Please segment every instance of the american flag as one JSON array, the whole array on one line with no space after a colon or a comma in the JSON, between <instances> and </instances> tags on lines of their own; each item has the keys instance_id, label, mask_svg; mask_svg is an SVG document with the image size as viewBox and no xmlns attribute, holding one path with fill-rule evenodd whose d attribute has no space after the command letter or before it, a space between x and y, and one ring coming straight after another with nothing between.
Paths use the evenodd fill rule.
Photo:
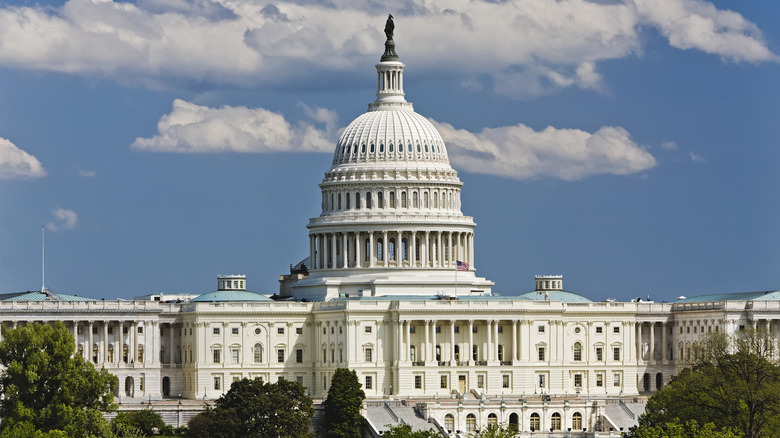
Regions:
<instances>
[{"instance_id":1,"label":"american flag","mask_svg":"<svg viewBox=\"0 0 780 438\"><path fill-rule=\"evenodd\" d=\"M469 265L467 262L463 262L459 260L457 262L457 271L469 271Z\"/></svg>"}]
</instances>

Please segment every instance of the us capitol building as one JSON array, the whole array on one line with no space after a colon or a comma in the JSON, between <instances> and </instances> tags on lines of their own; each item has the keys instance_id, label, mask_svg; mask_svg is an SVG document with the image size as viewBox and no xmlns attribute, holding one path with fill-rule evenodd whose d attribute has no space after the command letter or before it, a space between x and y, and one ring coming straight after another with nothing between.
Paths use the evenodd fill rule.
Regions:
<instances>
[{"instance_id":1,"label":"us capitol building","mask_svg":"<svg viewBox=\"0 0 780 438\"><path fill-rule=\"evenodd\" d=\"M123 408L146 403L169 414L178 399L178 419L165 415L167 422L182 422L181 401L218 399L237 378L291 379L303 384L314 399L325 399L336 367L355 369L367 396L364 408L368 436L378 436L388 424L409 423L415 428L433 428L453 436L466 436L492 424L515 423L522 436L618 436L620 429L635 424L647 397L687 364L692 348L707 332L734 332L750 326L780 333L780 291L700 296L669 303L594 301L564 290L562 276L536 276L532 292L510 298L492 294L492 282L476 275L475 221L461 212L461 182L449 162L446 147L438 131L405 100L403 70L390 33L377 69L377 99L347 127L336 145L332 165L321 182L322 214L309 220L309 256L280 279L280 293L274 299L249 291L245 275L218 276L217 291L198 296L149 295L131 300L93 300L44 290L0 295L0 318L8 328L31 322L63 321L76 339L76 353L119 377L117 398Z\"/></svg>"}]
</instances>

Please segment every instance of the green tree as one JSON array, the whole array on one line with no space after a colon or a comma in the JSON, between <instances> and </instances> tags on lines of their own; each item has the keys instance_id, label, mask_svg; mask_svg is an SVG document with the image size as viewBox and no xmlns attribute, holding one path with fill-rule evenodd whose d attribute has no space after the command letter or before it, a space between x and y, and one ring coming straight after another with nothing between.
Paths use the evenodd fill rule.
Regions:
<instances>
[{"instance_id":1,"label":"green tree","mask_svg":"<svg viewBox=\"0 0 780 438\"><path fill-rule=\"evenodd\" d=\"M388 430L383 433L383 438L439 438L441 435L431 429L427 430L412 431L411 425L406 424L400 424L398 425L390 426Z\"/></svg>"},{"instance_id":2,"label":"green tree","mask_svg":"<svg viewBox=\"0 0 780 438\"><path fill-rule=\"evenodd\" d=\"M703 426L699 426L697 422L693 420L686 422L684 426L677 420L673 420L672 422L661 425L653 426L640 426L633 431L623 435L638 438L738 438L732 431L718 431L713 423L708 423Z\"/></svg>"},{"instance_id":3,"label":"green tree","mask_svg":"<svg viewBox=\"0 0 780 438\"><path fill-rule=\"evenodd\" d=\"M100 437L112 435L108 423L102 416L102 412L114 410L113 391L117 384L117 378L103 369L98 371L81 357L73 354L76 342L61 322L50 324L27 324L15 329L3 328L4 338L0 344L0 363L6 367L0 375L0 390L3 396L0 402L0 431L12 430L18 425L24 429L28 423L37 432L61 431L72 437L78 438L92 436Z\"/></svg>"},{"instance_id":4,"label":"green tree","mask_svg":"<svg viewBox=\"0 0 780 438\"><path fill-rule=\"evenodd\" d=\"M671 380L669 384L653 395L648 402L645 413L641 416L638 430L668 427L676 421L686 423L693 420L698 424L712 424L716 430L734 431L737 435L749 438L780 437L780 366L771 358L774 347L774 339L761 332L746 331L730 336L715 332L693 350L689 366Z\"/></svg>"},{"instance_id":5,"label":"green tree","mask_svg":"<svg viewBox=\"0 0 780 438\"><path fill-rule=\"evenodd\" d=\"M363 419L361 413L362 405L365 395L356 373L345 368L337 368L331 382L327 397L324 403L326 437L331 438L351 438L361 436L361 430Z\"/></svg>"},{"instance_id":6,"label":"green tree","mask_svg":"<svg viewBox=\"0 0 780 438\"><path fill-rule=\"evenodd\" d=\"M517 432L516 426L512 425L499 425L497 426L489 426L484 430L477 435L476 436L480 438L512 438L516 436Z\"/></svg>"},{"instance_id":7,"label":"green tree","mask_svg":"<svg viewBox=\"0 0 780 438\"><path fill-rule=\"evenodd\" d=\"M310 423L314 413L311 399L306 395L304 387L298 383L282 379L275 383L265 383L258 379L254 380L244 379L232 383L229 391L215 402L214 408L204 412L204 416L212 422L199 420L205 431L205 436L220 438L263 438L268 437L291 438L310 437ZM201 435L204 430L198 431Z\"/></svg>"}]
</instances>

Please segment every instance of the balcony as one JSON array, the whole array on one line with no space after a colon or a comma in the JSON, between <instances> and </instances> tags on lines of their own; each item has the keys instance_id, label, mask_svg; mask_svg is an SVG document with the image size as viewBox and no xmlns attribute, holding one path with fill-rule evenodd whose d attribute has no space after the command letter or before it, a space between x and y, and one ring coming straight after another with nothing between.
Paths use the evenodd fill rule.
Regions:
<instances>
[{"instance_id":1,"label":"balcony","mask_svg":"<svg viewBox=\"0 0 780 438\"><path fill-rule=\"evenodd\" d=\"M483 361L475 361L475 365L478 366L487 366L487 361L481 360Z\"/></svg>"}]
</instances>

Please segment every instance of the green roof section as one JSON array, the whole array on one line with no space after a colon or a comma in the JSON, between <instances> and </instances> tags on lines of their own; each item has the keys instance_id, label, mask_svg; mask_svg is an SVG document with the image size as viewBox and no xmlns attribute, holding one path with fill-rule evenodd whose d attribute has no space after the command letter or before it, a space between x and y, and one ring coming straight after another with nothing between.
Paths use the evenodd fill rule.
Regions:
<instances>
[{"instance_id":1,"label":"green roof section","mask_svg":"<svg viewBox=\"0 0 780 438\"><path fill-rule=\"evenodd\" d=\"M267 296L248 291L234 290L236 291L220 290L221 291L210 292L199 296L193 299L193 302L236 302L243 301L241 302L250 301L274 301Z\"/></svg>"},{"instance_id":2,"label":"green roof section","mask_svg":"<svg viewBox=\"0 0 780 438\"><path fill-rule=\"evenodd\" d=\"M0 294L0 301L97 301L93 299L73 295L57 293L49 290L46 290L45 294L39 291L32 291L12 293Z\"/></svg>"},{"instance_id":3,"label":"green roof section","mask_svg":"<svg viewBox=\"0 0 780 438\"><path fill-rule=\"evenodd\" d=\"M517 299L533 301L557 301L571 303L589 303L593 301L578 294L560 290L549 290L547 291L533 291L518 295Z\"/></svg>"},{"instance_id":4,"label":"green roof section","mask_svg":"<svg viewBox=\"0 0 780 438\"><path fill-rule=\"evenodd\" d=\"M761 291L759 292L722 293L720 294L707 294L678 299L673 303L691 303L700 302L723 301L780 301L780 291Z\"/></svg>"}]
</instances>

